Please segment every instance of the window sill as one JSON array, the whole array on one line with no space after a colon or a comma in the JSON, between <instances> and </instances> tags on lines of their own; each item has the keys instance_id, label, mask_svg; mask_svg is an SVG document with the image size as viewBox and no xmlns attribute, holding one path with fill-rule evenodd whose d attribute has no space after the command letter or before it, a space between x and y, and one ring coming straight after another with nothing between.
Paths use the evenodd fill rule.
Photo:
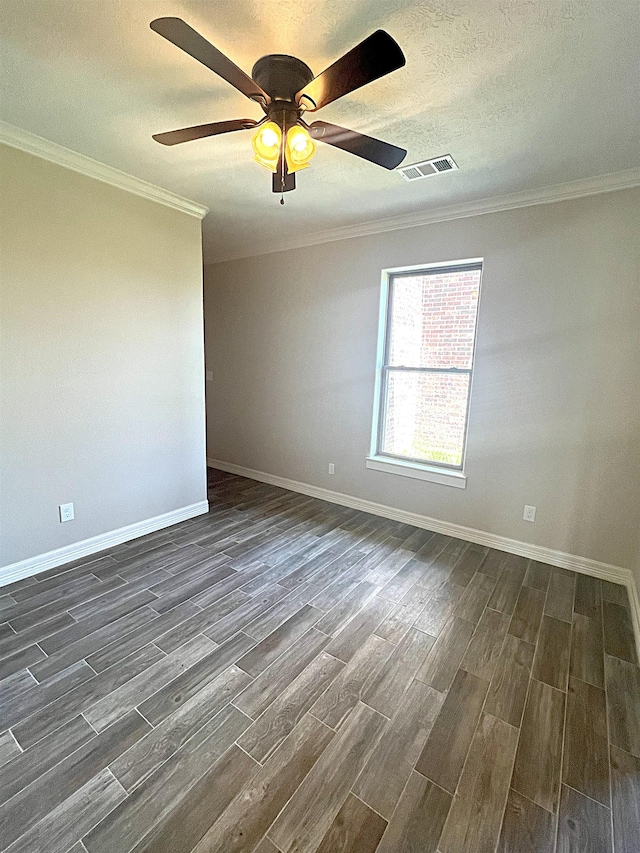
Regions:
<instances>
[{"instance_id":1,"label":"window sill","mask_svg":"<svg viewBox=\"0 0 640 853\"><path fill-rule=\"evenodd\" d=\"M413 462L407 462L399 460L391 460L385 457L377 456L366 457L366 467L370 469L454 487L464 489L466 488L466 476L461 472Z\"/></svg>"}]
</instances>

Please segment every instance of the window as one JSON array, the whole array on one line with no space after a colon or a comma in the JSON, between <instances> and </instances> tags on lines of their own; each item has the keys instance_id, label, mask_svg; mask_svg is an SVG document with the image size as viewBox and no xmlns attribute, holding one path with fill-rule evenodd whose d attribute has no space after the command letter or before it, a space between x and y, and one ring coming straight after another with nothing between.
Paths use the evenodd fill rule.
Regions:
<instances>
[{"instance_id":1,"label":"window","mask_svg":"<svg viewBox=\"0 0 640 853\"><path fill-rule=\"evenodd\" d=\"M380 468L379 463L402 465L403 470L393 472L417 476L406 468L430 470L461 479L464 459L482 261L471 261L447 265L387 271L383 280L378 369L372 450L367 467ZM424 480L434 478L420 475ZM447 482L441 477L435 481Z\"/></svg>"}]
</instances>

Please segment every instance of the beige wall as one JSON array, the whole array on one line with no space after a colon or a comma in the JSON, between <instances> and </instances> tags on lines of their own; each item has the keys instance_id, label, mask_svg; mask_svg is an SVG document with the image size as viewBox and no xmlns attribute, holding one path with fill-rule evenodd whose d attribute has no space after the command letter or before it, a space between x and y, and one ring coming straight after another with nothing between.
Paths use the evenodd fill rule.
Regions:
<instances>
[{"instance_id":1,"label":"beige wall","mask_svg":"<svg viewBox=\"0 0 640 853\"><path fill-rule=\"evenodd\" d=\"M208 383L208 455L216 458L417 513L628 568L637 568L640 488L640 190L635 189L571 201L458 220L205 267L205 318L208 368L214 371L214 381ZM380 275L383 268L476 257L485 258L467 453L467 489L462 490L365 469L372 415ZM522 521L524 503L538 507L535 525ZM328 462L335 462L335 476L327 475Z\"/></svg>"},{"instance_id":2,"label":"beige wall","mask_svg":"<svg viewBox=\"0 0 640 853\"><path fill-rule=\"evenodd\" d=\"M200 220L5 146L0 146L1 418L1 485L2 566L204 500L206 496L204 429L201 233ZM75 504L75 521L59 524L58 503Z\"/></svg>"}]
</instances>

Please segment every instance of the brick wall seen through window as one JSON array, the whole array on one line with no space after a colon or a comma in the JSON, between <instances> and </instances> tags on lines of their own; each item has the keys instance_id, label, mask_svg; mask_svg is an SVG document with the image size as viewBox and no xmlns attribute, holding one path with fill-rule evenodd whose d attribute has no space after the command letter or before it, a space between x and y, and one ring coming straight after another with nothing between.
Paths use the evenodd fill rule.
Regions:
<instances>
[{"instance_id":1,"label":"brick wall seen through window","mask_svg":"<svg viewBox=\"0 0 640 853\"><path fill-rule=\"evenodd\" d=\"M384 367L382 378L382 406L378 453L458 468L462 467L474 347L481 268L478 264L453 270L442 269L417 273L395 274L390 278Z\"/></svg>"}]
</instances>

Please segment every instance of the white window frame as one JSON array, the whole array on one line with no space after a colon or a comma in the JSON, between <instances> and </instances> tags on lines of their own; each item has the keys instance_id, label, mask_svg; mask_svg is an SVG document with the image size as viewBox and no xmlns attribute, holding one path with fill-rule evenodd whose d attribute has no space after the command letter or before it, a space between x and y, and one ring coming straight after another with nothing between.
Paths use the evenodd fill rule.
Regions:
<instances>
[{"instance_id":1,"label":"white window frame","mask_svg":"<svg viewBox=\"0 0 640 853\"><path fill-rule=\"evenodd\" d=\"M475 360L481 283L484 266L484 258L474 258L461 260L386 269L382 271L375 383L370 453L366 460L366 468L460 488L466 488L466 477L465 470L467 439ZM409 368L416 372L431 372L466 373L470 375L463 444L462 463L459 467L441 463L396 456L382 452L380 448L386 408L386 389L388 369L387 356L390 332L390 299L393 277L409 273L424 273L429 275L469 270L480 270L480 277L472 359L470 369L451 369Z\"/></svg>"}]
</instances>

